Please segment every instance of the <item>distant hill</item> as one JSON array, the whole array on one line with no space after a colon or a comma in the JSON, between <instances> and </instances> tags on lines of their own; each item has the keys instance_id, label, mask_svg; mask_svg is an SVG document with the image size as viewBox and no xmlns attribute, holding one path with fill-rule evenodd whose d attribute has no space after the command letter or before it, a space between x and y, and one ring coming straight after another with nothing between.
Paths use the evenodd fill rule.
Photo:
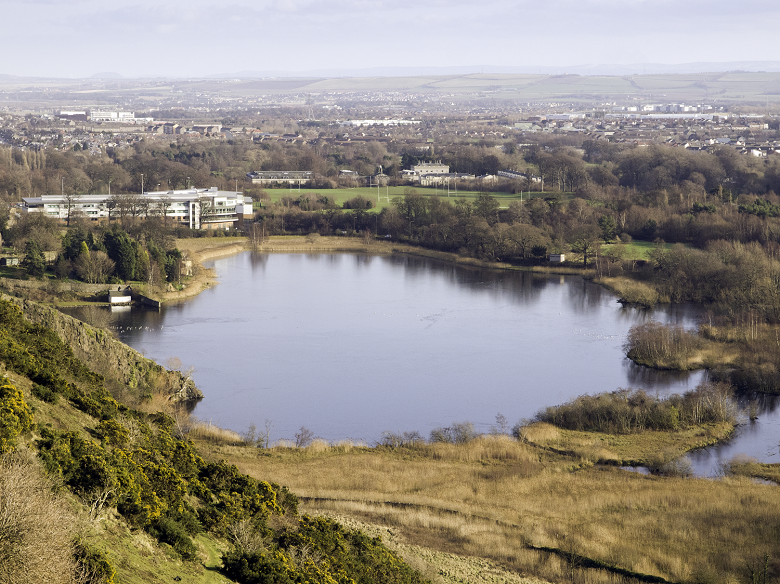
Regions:
<instances>
[{"instance_id":1,"label":"distant hill","mask_svg":"<svg viewBox=\"0 0 780 584\"><path fill-rule=\"evenodd\" d=\"M514 66L472 65L441 67L381 67L354 69L341 68L335 69L293 70L275 70L253 71L247 70L231 73L218 73L205 76L214 79L247 78L358 77L405 77L424 76L484 74L550 74L605 75L678 74L688 74L741 71L748 72L780 72L780 61L736 61L734 62L699 62L676 64L646 63L624 64L584 64L572 66L545 66L523 65Z\"/></svg>"},{"instance_id":2,"label":"distant hill","mask_svg":"<svg viewBox=\"0 0 780 584\"><path fill-rule=\"evenodd\" d=\"M91 76L90 79L124 79L125 77L118 73L114 72L100 72L102 73L97 73Z\"/></svg>"}]
</instances>

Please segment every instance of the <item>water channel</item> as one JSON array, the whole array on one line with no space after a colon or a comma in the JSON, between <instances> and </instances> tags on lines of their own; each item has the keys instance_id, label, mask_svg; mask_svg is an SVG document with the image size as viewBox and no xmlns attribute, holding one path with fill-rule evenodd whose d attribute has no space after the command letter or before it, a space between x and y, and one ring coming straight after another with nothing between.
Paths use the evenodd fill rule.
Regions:
<instances>
[{"instance_id":1,"label":"water channel","mask_svg":"<svg viewBox=\"0 0 780 584\"><path fill-rule=\"evenodd\" d=\"M622 307L610 292L579 277L490 270L457 266L416 257L351 254L262 254L246 252L207 263L218 272L220 284L192 299L154 311L140 309L112 314L109 325L119 331L119 339L161 363L174 356L195 369L193 378L206 396L193 411L198 418L241 432L253 423L260 428L270 425L271 440L291 439L302 425L326 440L353 439L371 444L379 440L383 431L417 431L426 437L432 428L470 420L479 431L489 432L500 412L512 423L579 395L631 387L661 394L683 392L701 383L707 373L658 372L637 366L625 358L622 346L630 326L652 319L695 327L702 314L698 306L662 306L651 311ZM737 436L728 443L691 454L696 474L713 476L719 463L743 452L766 462L777 462L780 437L780 409L769 399L760 402L758 421L740 427Z\"/></svg>"}]
</instances>

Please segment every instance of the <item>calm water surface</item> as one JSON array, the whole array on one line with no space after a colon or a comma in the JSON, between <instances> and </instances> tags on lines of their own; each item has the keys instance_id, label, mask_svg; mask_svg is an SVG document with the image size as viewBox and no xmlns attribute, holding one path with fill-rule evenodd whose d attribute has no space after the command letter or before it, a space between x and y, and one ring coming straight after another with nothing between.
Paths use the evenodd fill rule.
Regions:
<instances>
[{"instance_id":1,"label":"calm water surface","mask_svg":"<svg viewBox=\"0 0 780 584\"><path fill-rule=\"evenodd\" d=\"M662 373L633 365L624 355L622 346L630 326L651 319L694 327L701 315L697 306L668 306L649 311L622 307L611 293L580 278L465 268L414 257L339 254L255 254L247 252L209 263L219 274L221 284L193 299L155 311L134 310L112 315L112 327L122 327L119 338L162 364L172 356L195 368L194 379L206 396L193 412L198 418L242 432L252 423L260 427L271 423L271 439L291 438L302 425L329 441L348 438L374 443L384 431L418 431L426 437L432 428L459 421L472 421L479 431L489 432L499 411L513 424L546 406L558 404L578 395L631 387L662 393L687 391L704 380L704 373ZM713 474L719 462L741 452L775 462L780 438L780 418L774 402L765 401L758 422L741 428L740 435L729 443L692 455L699 474Z\"/></svg>"}]
</instances>

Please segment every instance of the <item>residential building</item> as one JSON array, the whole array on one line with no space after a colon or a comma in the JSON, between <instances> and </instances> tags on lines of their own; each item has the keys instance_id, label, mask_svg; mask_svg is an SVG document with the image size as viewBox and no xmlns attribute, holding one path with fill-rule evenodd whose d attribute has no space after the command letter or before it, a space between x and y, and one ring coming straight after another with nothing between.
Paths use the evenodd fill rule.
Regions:
<instances>
[{"instance_id":1,"label":"residential building","mask_svg":"<svg viewBox=\"0 0 780 584\"><path fill-rule=\"evenodd\" d=\"M220 133L222 130L222 124L193 124L191 130L203 134L209 134Z\"/></svg>"},{"instance_id":2,"label":"residential building","mask_svg":"<svg viewBox=\"0 0 780 584\"><path fill-rule=\"evenodd\" d=\"M411 167L411 171L418 176L424 175L447 174L449 173L449 166L441 163L441 160L434 163L420 163Z\"/></svg>"},{"instance_id":3,"label":"residential building","mask_svg":"<svg viewBox=\"0 0 780 584\"><path fill-rule=\"evenodd\" d=\"M299 185L308 184L314 178L314 174L310 171L257 171L248 173L247 176L252 182L252 184L269 185L286 185L290 184Z\"/></svg>"}]
</instances>

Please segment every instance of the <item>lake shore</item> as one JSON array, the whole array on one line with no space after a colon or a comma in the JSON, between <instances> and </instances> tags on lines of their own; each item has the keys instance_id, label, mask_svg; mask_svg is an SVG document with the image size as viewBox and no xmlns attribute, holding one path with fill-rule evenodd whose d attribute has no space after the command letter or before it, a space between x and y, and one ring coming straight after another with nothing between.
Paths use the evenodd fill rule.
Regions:
<instances>
[{"instance_id":1,"label":"lake shore","mask_svg":"<svg viewBox=\"0 0 780 584\"><path fill-rule=\"evenodd\" d=\"M587 277L593 276L593 270L567 266L518 266L503 262L491 262L463 256L456 253L437 251L411 245L388 241L331 236L313 238L309 236L269 236L264 242L252 247L247 237L181 239L177 240L177 246L193 264L193 275L186 283L183 289L160 293L156 295L160 301L167 302L191 298L210 288L218 283L216 274L213 270L204 267L203 263L210 260L252 250L264 253L363 253L381 255L402 254L427 258L459 265L500 270L527 271L543 274L576 275Z\"/></svg>"}]
</instances>

